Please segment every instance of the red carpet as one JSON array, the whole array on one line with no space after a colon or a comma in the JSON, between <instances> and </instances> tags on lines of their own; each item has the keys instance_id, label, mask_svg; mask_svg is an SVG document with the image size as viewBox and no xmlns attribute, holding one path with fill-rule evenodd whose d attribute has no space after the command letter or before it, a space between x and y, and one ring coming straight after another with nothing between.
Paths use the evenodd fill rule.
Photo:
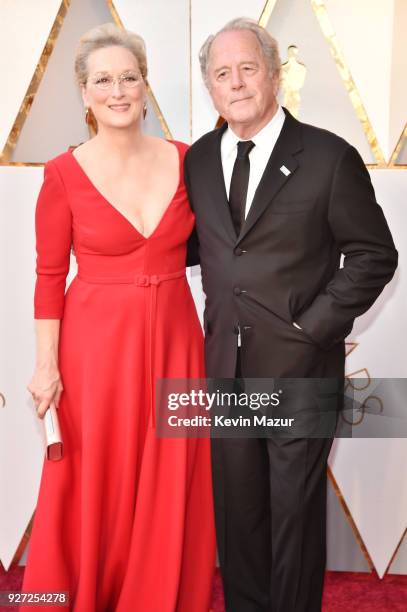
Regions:
<instances>
[{"instance_id":1,"label":"red carpet","mask_svg":"<svg viewBox=\"0 0 407 612\"><path fill-rule=\"evenodd\" d=\"M380 581L375 574L343 572L326 572L323 612L407 612L407 576L395 575L389 575ZM6 573L0 569L0 591L9 590L18 591L21 587L23 572L23 567L15 567ZM214 584L212 608L212 612L224 612L222 586L219 572L216 573ZM15 612L16 608L0 606L0 612Z\"/></svg>"}]
</instances>

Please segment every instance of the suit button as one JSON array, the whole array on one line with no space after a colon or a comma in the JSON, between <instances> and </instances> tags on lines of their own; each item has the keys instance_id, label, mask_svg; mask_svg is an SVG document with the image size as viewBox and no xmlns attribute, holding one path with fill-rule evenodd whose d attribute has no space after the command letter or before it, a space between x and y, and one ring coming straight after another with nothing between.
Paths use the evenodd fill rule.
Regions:
<instances>
[{"instance_id":1,"label":"suit button","mask_svg":"<svg viewBox=\"0 0 407 612\"><path fill-rule=\"evenodd\" d=\"M234 295L239 296L242 292L240 288L239 287L235 287L233 291L234 293Z\"/></svg>"},{"instance_id":2,"label":"suit button","mask_svg":"<svg viewBox=\"0 0 407 612\"><path fill-rule=\"evenodd\" d=\"M234 250L234 254L237 256L241 256L243 254L243 250L239 247L236 247Z\"/></svg>"}]
</instances>

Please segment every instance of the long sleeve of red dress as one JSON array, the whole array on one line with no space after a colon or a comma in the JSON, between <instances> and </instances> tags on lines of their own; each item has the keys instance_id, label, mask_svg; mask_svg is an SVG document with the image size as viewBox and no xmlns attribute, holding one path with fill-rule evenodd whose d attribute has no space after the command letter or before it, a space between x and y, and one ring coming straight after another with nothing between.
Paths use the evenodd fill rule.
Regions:
<instances>
[{"instance_id":1,"label":"long sleeve of red dress","mask_svg":"<svg viewBox=\"0 0 407 612\"><path fill-rule=\"evenodd\" d=\"M36 319L61 319L63 315L66 278L69 270L70 254L72 239L72 215L65 186L57 168L52 162L47 162L44 171L44 181L39 194L35 216L37 260L36 269L37 277L34 301L34 311Z\"/></svg>"}]
</instances>

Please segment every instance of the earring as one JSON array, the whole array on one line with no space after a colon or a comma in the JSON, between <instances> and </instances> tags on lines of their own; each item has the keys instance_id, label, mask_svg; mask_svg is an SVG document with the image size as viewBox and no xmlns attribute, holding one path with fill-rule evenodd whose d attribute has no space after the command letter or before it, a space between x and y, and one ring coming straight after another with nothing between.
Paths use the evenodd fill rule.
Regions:
<instances>
[{"instance_id":1,"label":"earring","mask_svg":"<svg viewBox=\"0 0 407 612\"><path fill-rule=\"evenodd\" d=\"M145 119L147 114L147 107L146 103L144 103L143 110L143 119Z\"/></svg>"},{"instance_id":2,"label":"earring","mask_svg":"<svg viewBox=\"0 0 407 612\"><path fill-rule=\"evenodd\" d=\"M91 114L90 109L91 108L87 107L85 113L85 121L87 125L90 125L91 123Z\"/></svg>"}]
</instances>

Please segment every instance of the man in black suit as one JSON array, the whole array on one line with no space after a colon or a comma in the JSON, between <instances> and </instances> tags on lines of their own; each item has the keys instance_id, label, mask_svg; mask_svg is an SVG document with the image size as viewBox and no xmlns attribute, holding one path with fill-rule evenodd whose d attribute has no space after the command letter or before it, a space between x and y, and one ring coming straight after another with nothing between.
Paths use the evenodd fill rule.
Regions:
<instances>
[{"instance_id":1,"label":"man in black suit","mask_svg":"<svg viewBox=\"0 0 407 612\"><path fill-rule=\"evenodd\" d=\"M202 46L200 58L203 76L216 109L227 123L199 139L188 151L185 161L185 177L191 205L195 213L201 270L206 301L204 321L208 378L258 377L344 377L344 340L352 328L354 319L368 310L393 275L397 265L397 254L383 212L377 203L368 172L356 149L335 134L299 122L277 103L280 66L277 44L268 32L250 20L235 19ZM279 438L213 439L213 469L218 548L228 612L315 612L320 611L325 563L326 469L332 438Z\"/></svg>"}]
</instances>

